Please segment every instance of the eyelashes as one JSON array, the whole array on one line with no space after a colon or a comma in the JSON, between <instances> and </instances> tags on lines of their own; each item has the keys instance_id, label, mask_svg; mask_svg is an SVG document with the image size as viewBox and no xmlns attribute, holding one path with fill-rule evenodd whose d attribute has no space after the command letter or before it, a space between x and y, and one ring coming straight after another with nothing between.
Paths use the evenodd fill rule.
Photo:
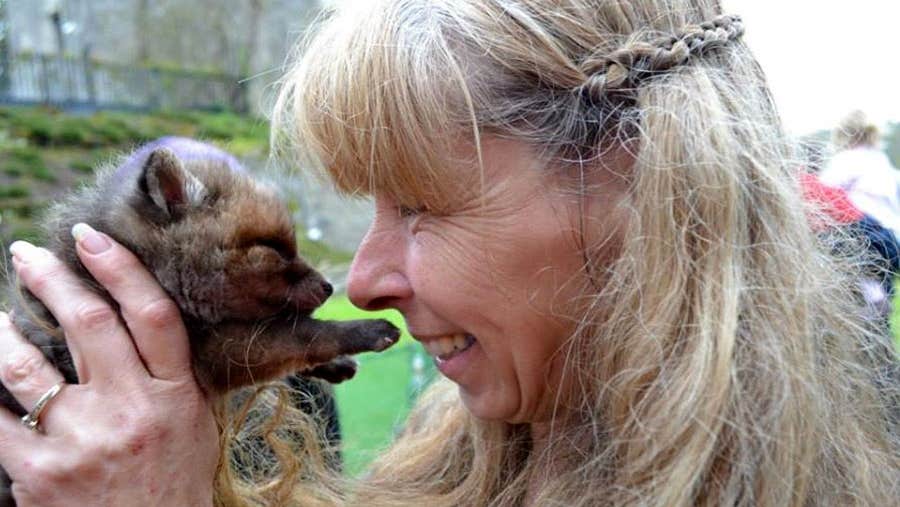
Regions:
<instances>
[{"instance_id":1,"label":"eyelashes","mask_svg":"<svg viewBox=\"0 0 900 507\"><path fill-rule=\"evenodd\" d=\"M421 223L427 218L433 217L433 213L428 209L424 207L398 206L399 218L404 221L409 229L410 233L415 234L420 231Z\"/></svg>"},{"instance_id":2,"label":"eyelashes","mask_svg":"<svg viewBox=\"0 0 900 507\"><path fill-rule=\"evenodd\" d=\"M426 213L425 207L418 207L404 206L400 205L402 206L398 206L398 213L401 218L409 218L418 216Z\"/></svg>"}]
</instances>

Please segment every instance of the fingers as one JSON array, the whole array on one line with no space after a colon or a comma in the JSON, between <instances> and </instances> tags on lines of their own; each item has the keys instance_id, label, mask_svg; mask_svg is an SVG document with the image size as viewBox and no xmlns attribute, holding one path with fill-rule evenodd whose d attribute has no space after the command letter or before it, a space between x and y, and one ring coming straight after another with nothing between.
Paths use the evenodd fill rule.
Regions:
<instances>
[{"instance_id":1,"label":"fingers","mask_svg":"<svg viewBox=\"0 0 900 507\"><path fill-rule=\"evenodd\" d=\"M121 312L140 355L149 371L154 377L167 380L176 380L192 377L189 342L178 308L143 265L138 258L106 235L96 231L85 224L77 224L72 232L77 242L77 252L82 262L96 280L102 284L119 304Z\"/></svg>"},{"instance_id":2,"label":"fingers","mask_svg":"<svg viewBox=\"0 0 900 507\"><path fill-rule=\"evenodd\" d=\"M13 256L13 265L20 280L30 292L43 302L65 331L67 343L81 383L87 383L102 376L107 380L121 379L123 371L143 370L140 360L128 334L115 312L105 300L89 289L58 259L46 249L36 247L25 242L18 241L9 246Z\"/></svg>"},{"instance_id":3,"label":"fingers","mask_svg":"<svg viewBox=\"0 0 900 507\"><path fill-rule=\"evenodd\" d=\"M16 416L7 410L0 408L0 461L10 476L15 476L28 472L29 464L28 457L38 444L38 440L41 435L25 427Z\"/></svg>"},{"instance_id":4,"label":"fingers","mask_svg":"<svg viewBox=\"0 0 900 507\"><path fill-rule=\"evenodd\" d=\"M37 348L25 340L14 327L6 313L0 312L0 381L26 411L30 411L35 405L38 399L53 386L63 381L62 375L51 365Z\"/></svg>"}]
</instances>

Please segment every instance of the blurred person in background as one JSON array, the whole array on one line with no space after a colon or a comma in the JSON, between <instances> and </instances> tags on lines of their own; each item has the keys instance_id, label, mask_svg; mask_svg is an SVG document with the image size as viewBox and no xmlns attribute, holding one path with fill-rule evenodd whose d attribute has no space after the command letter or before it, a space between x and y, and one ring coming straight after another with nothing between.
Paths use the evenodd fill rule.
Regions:
<instances>
[{"instance_id":1,"label":"blurred person in background","mask_svg":"<svg viewBox=\"0 0 900 507\"><path fill-rule=\"evenodd\" d=\"M870 354L873 331L854 292L859 258L837 259L809 225L797 181L795 147L783 130L763 74L743 39L744 23L711 0L383 0L347 3L320 30L287 76L275 111L276 138L296 140L295 160L310 162L346 193L372 195L377 212L348 275L348 296L361 309L399 309L412 335L426 345L444 376L421 397L394 444L359 478L342 478L299 448L260 484L220 483L214 500L221 505L508 506L722 506L892 506L900 496L900 442L894 420L899 386L875 373L894 357ZM205 398L191 377L181 319L165 310L163 292L143 269L116 270L134 263L129 253L96 231L79 239L79 258L120 302L124 321L85 319L85 291L61 280L58 263L33 246L19 245L14 264L21 279L60 319L92 382L65 386L42 415L43 434L28 430L9 414L0 413L0 460L24 505L212 505L214 481L228 466L216 463L217 440ZM0 322L0 352L18 360L0 369L0 380L28 407L59 380L7 322Z\"/></svg>"},{"instance_id":2,"label":"blurred person in background","mask_svg":"<svg viewBox=\"0 0 900 507\"><path fill-rule=\"evenodd\" d=\"M894 278L900 270L900 247L896 241L900 231L900 173L892 165L886 154L879 147L879 130L862 111L853 111L843 119L832 135L832 141L836 151L819 175L821 183L844 190L853 205L865 215L853 225L855 232L864 238L866 246L874 253L872 267L861 283L862 292L869 304L886 320L891 316L894 291Z\"/></svg>"},{"instance_id":3,"label":"blurred person in background","mask_svg":"<svg viewBox=\"0 0 900 507\"><path fill-rule=\"evenodd\" d=\"M811 227L817 234L832 234L836 232L840 235L851 237L852 241L834 241L839 248L836 254L841 255L845 252L853 255L852 249L863 249L868 252L869 268L863 271L859 284L860 294L873 312L873 317L882 322L886 331L890 331L890 319L892 310L893 278L900 269L900 247L892 231L884 227L876 220L862 212L850 199L846 191L840 188L825 185L814 172L802 171L800 175L800 184L805 202L812 207L809 217Z\"/></svg>"}]
</instances>

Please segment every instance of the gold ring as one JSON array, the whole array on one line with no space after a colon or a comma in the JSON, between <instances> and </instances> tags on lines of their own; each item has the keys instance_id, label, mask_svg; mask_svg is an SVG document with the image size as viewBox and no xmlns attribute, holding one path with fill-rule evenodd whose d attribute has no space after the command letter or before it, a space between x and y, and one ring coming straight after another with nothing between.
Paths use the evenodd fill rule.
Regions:
<instances>
[{"instance_id":1,"label":"gold ring","mask_svg":"<svg viewBox=\"0 0 900 507\"><path fill-rule=\"evenodd\" d=\"M65 382L60 382L52 387L39 398L34 407L30 412L21 418L22 424L32 430L40 432L39 421L40 417L46 406L61 390Z\"/></svg>"}]
</instances>

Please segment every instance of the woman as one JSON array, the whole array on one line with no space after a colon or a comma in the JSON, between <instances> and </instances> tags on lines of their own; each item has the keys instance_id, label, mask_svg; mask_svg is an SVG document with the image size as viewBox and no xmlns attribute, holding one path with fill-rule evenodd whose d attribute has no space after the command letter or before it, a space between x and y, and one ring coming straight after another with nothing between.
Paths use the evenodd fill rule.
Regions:
<instances>
[{"instance_id":1,"label":"woman","mask_svg":"<svg viewBox=\"0 0 900 507\"><path fill-rule=\"evenodd\" d=\"M833 145L838 150L821 173L822 182L845 191L853 205L868 216L857 229L868 238L870 243L877 251L879 258L884 260L883 268L874 277L881 287L874 286L870 298L886 317L890 317L891 303L894 293L893 280L900 269L896 236L900 233L900 175L883 152L878 148L879 138L878 128L860 111L854 111L844 118L832 134ZM880 295L882 300L880 306L878 299Z\"/></svg>"},{"instance_id":2,"label":"woman","mask_svg":"<svg viewBox=\"0 0 900 507\"><path fill-rule=\"evenodd\" d=\"M895 235L900 234L900 177L888 158L878 147L880 140L878 128L866 116L862 111L854 111L844 118L832 134L832 141L837 151L820 174L823 183L846 190L853 204L892 231Z\"/></svg>"},{"instance_id":3,"label":"woman","mask_svg":"<svg viewBox=\"0 0 900 507\"><path fill-rule=\"evenodd\" d=\"M889 426L889 404L897 386L874 379L867 336L850 293L850 277L816 240L806 221L791 153L760 71L741 39L743 24L710 1L386 0L345 11L324 26L288 77L276 109L277 138L298 137L308 161L323 169L342 191L373 195L377 214L351 268L347 293L360 308L398 308L446 377L421 399L401 436L360 480L346 484L303 469L281 479L293 484L295 504L410 505L889 505L900 492L897 433ZM121 303L125 327L54 275L55 261L20 243L14 265L24 280L58 315L90 381L63 389L40 418L47 435L28 432L7 414L1 419L0 462L12 475L20 497L41 506L84 498L87 504L166 496L165 504L208 504L215 443L202 396L187 375L183 333L168 301L119 247L80 227L80 248L85 264ZM0 378L29 407L55 380L8 326L0 335L4 353L27 357ZM102 254L89 254L94 240L109 246ZM82 470L98 480L73 485ZM265 487L245 497L265 500ZM101 346L116 358L91 353Z\"/></svg>"}]
</instances>

